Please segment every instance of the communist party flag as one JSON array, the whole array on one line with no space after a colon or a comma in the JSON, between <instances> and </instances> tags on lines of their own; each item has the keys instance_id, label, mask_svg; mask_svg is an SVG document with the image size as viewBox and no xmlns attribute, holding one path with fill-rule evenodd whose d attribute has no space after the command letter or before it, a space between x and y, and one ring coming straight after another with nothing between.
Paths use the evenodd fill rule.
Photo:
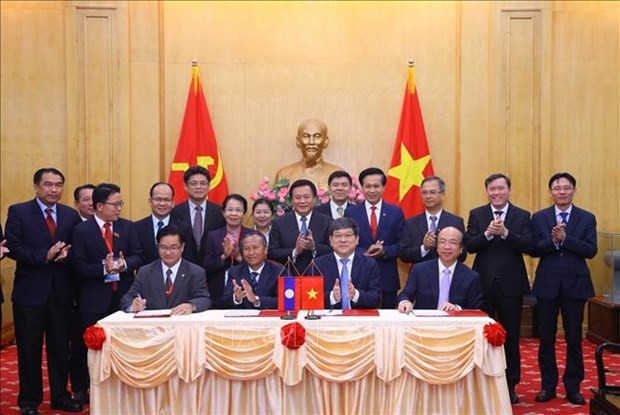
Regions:
<instances>
[{"instance_id":1,"label":"communist party flag","mask_svg":"<svg viewBox=\"0 0 620 415\"><path fill-rule=\"evenodd\" d=\"M209 196L209 200L220 205L228 194L227 183L222 161L219 153L214 132L199 76L198 62L192 61L192 78L190 84L182 126L168 181L173 186L175 193L175 203L179 203L188 199L184 188L183 173L191 166L200 165L208 169L211 176Z\"/></svg>"},{"instance_id":2,"label":"communist party flag","mask_svg":"<svg viewBox=\"0 0 620 415\"><path fill-rule=\"evenodd\" d=\"M304 276L300 277L300 286L301 308L305 310L319 310L324 308L324 280L323 276Z\"/></svg>"},{"instance_id":3,"label":"communist party flag","mask_svg":"<svg viewBox=\"0 0 620 415\"><path fill-rule=\"evenodd\" d=\"M415 68L412 61L409 61L408 77L404 96L399 126L393 152L385 190L383 198L387 202L399 205L402 209L406 218L423 212L424 208L422 203L420 186L424 177L434 174L420 106L418 96L415 78Z\"/></svg>"}]
</instances>

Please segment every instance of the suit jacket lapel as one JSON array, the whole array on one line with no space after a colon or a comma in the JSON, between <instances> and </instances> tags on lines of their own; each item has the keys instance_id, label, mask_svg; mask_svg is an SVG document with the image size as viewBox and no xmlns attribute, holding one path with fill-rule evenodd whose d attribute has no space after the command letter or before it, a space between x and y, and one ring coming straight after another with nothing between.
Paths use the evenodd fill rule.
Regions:
<instances>
[{"instance_id":1,"label":"suit jacket lapel","mask_svg":"<svg viewBox=\"0 0 620 415\"><path fill-rule=\"evenodd\" d=\"M53 238L52 238L46 223L45 219L41 210L35 198L32 200L31 211L35 225L40 229L41 234L46 236L50 242L54 242ZM57 219L58 217L58 208L57 210Z\"/></svg>"},{"instance_id":2,"label":"suit jacket lapel","mask_svg":"<svg viewBox=\"0 0 620 415\"><path fill-rule=\"evenodd\" d=\"M436 308L439 298L439 271L438 260L434 259L432 268L430 284L435 306ZM418 290L419 292L419 287Z\"/></svg>"},{"instance_id":3,"label":"suit jacket lapel","mask_svg":"<svg viewBox=\"0 0 620 415\"><path fill-rule=\"evenodd\" d=\"M178 295L178 293L182 292L183 288L186 283L187 279L187 275L189 274L189 268L185 261L181 259L181 263L177 272L173 286L173 289L170 296L168 298L168 303L169 305L174 303L174 301ZM163 282L163 273L161 279ZM164 293L165 291L165 284L164 286Z\"/></svg>"},{"instance_id":4,"label":"suit jacket lapel","mask_svg":"<svg viewBox=\"0 0 620 415\"><path fill-rule=\"evenodd\" d=\"M107 247L100 229L96 221L93 216L93 218L87 220L87 226L90 228L89 231L96 242L95 242L101 252L103 252L102 259L107 255L108 251Z\"/></svg>"},{"instance_id":5,"label":"suit jacket lapel","mask_svg":"<svg viewBox=\"0 0 620 415\"><path fill-rule=\"evenodd\" d=\"M460 287L462 284L462 278L460 278L460 274L462 271L461 266L460 268L460 263L457 261L453 276L452 274L452 277L449 294L449 299L452 304L454 301L454 294L460 291Z\"/></svg>"},{"instance_id":6,"label":"suit jacket lapel","mask_svg":"<svg viewBox=\"0 0 620 415\"><path fill-rule=\"evenodd\" d=\"M548 223L548 227L549 231L557 224L557 219L555 215L555 208L553 204L552 206L548 208L546 213L545 215Z\"/></svg>"},{"instance_id":7,"label":"suit jacket lapel","mask_svg":"<svg viewBox=\"0 0 620 415\"><path fill-rule=\"evenodd\" d=\"M266 291L265 287L267 283L269 272L269 267L268 269L269 263L265 262L264 266L261 273L260 272L256 290L258 295ZM249 268L248 270L248 274L250 272ZM247 268L247 265L246 267L243 268Z\"/></svg>"}]
</instances>

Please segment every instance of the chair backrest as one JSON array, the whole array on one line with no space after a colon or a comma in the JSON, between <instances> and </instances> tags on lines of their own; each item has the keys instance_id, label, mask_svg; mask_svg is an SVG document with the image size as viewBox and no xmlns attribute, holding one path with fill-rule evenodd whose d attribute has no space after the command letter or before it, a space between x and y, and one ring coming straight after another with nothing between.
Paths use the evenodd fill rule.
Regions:
<instances>
[{"instance_id":1,"label":"chair backrest","mask_svg":"<svg viewBox=\"0 0 620 415\"><path fill-rule=\"evenodd\" d=\"M620 354L620 344L616 343L607 342L602 344L598 346L595 353L595 357L598 375L599 385L599 391L602 393L620 394L620 385L614 386L608 386L606 383L605 368L603 358L603 352L608 351L615 354Z\"/></svg>"}]
</instances>

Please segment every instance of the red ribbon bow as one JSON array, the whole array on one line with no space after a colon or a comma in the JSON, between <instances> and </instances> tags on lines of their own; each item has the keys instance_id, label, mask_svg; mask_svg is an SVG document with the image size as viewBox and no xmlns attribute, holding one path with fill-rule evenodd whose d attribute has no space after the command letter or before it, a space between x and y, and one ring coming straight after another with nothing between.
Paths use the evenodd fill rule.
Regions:
<instances>
[{"instance_id":1,"label":"red ribbon bow","mask_svg":"<svg viewBox=\"0 0 620 415\"><path fill-rule=\"evenodd\" d=\"M484 327L484 334L488 342L492 345L497 347L501 346L505 343L506 337L506 331L500 323L487 323Z\"/></svg>"},{"instance_id":2,"label":"red ribbon bow","mask_svg":"<svg viewBox=\"0 0 620 415\"><path fill-rule=\"evenodd\" d=\"M297 349L301 347L305 342L305 338L306 332L305 328L298 322L294 322L286 325L281 328L281 341L284 346L290 349Z\"/></svg>"},{"instance_id":3,"label":"red ribbon bow","mask_svg":"<svg viewBox=\"0 0 620 415\"><path fill-rule=\"evenodd\" d=\"M101 350L104 343L106 339L106 335L104 329L98 326L90 325L85 331L83 336L85 345L92 350Z\"/></svg>"}]
</instances>

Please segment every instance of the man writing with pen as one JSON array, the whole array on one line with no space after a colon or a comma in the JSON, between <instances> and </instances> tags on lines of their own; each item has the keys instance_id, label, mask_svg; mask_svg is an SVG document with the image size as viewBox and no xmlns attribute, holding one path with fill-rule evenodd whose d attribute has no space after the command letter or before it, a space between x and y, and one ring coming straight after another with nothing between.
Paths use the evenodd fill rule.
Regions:
<instances>
[{"instance_id":1,"label":"man writing with pen","mask_svg":"<svg viewBox=\"0 0 620 415\"><path fill-rule=\"evenodd\" d=\"M210 308L212 304L206 284L206 278L204 269L182 258L183 251L185 247L185 236L183 230L173 225L169 225L161 229L156 236L159 259L140 268L130 289L122 298L120 302L120 309L129 312L138 312L148 308L152 310L165 309L170 309L172 315L186 315L195 312L201 312Z\"/></svg>"}]
</instances>

